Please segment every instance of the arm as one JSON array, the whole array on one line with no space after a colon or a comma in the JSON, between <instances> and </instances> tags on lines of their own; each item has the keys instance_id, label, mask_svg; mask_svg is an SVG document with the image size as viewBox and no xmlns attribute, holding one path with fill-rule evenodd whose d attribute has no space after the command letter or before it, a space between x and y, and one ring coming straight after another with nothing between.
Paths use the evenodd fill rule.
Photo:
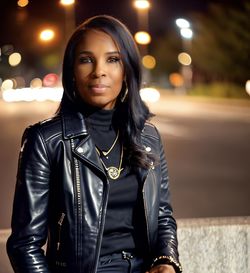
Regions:
<instances>
[{"instance_id":1,"label":"arm","mask_svg":"<svg viewBox=\"0 0 250 273\"><path fill-rule=\"evenodd\" d=\"M151 273L161 272L172 273L174 268L176 272L182 272L182 269L179 260L177 236L177 229L176 222L173 216L173 212L170 203L170 195L169 188L168 171L163 146L160 140L160 155L161 177L160 202L158 222L158 237L155 258L152 265ZM161 271L164 269L166 271Z\"/></svg>"},{"instance_id":2,"label":"arm","mask_svg":"<svg viewBox=\"0 0 250 273\"><path fill-rule=\"evenodd\" d=\"M49 271L42 247L46 243L47 235L48 203L49 193L50 165L44 141L37 127L34 126L26 130L23 137L22 146L19 158L17 178L14 201L12 219L12 233L7 242L7 251L13 268L16 273L31 273L38 272L49 273Z\"/></svg>"}]
</instances>

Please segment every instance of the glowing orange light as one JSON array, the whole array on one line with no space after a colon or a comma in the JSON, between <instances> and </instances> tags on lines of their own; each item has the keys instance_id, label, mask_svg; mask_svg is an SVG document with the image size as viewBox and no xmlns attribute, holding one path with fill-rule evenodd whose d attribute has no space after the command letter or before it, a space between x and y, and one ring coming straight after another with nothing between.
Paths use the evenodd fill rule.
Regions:
<instances>
[{"instance_id":1,"label":"glowing orange light","mask_svg":"<svg viewBox=\"0 0 250 273\"><path fill-rule=\"evenodd\" d=\"M51 29L46 29L42 31L41 32L39 36L40 40L45 41L49 41L53 39L55 35L55 32Z\"/></svg>"},{"instance_id":2,"label":"glowing orange light","mask_svg":"<svg viewBox=\"0 0 250 273\"><path fill-rule=\"evenodd\" d=\"M176 87L179 87L183 85L184 83L184 81L182 75L181 75L178 73L171 73L169 76L169 80L172 85Z\"/></svg>"},{"instance_id":3,"label":"glowing orange light","mask_svg":"<svg viewBox=\"0 0 250 273\"><path fill-rule=\"evenodd\" d=\"M73 4L76 2L73 0L61 0L60 3L65 6L68 6Z\"/></svg>"},{"instance_id":4,"label":"glowing orange light","mask_svg":"<svg viewBox=\"0 0 250 273\"><path fill-rule=\"evenodd\" d=\"M29 3L29 1L27 0L19 0L17 3L18 6L23 8L24 7L28 5Z\"/></svg>"},{"instance_id":5,"label":"glowing orange light","mask_svg":"<svg viewBox=\"0 0 250 273\"><path fill-rule=\"evenodd\" d=\"M150 5L149 1L145 0L137 0L135 1L134 2L134 6L138 9L147 9L151 6Z\"/></svg>"},{"instance_id":6,"label":"glowing orange light","mask_svg":"<svg viewBox=\"0 0 250 273\"><path fill-rule=\"evenodd\" d=\"M154 57L150 55L147 55L142 58L142 62L143 66L147 68L148 69L153 69L156 65L156 61Z\"/></svg>"}]
</instances>

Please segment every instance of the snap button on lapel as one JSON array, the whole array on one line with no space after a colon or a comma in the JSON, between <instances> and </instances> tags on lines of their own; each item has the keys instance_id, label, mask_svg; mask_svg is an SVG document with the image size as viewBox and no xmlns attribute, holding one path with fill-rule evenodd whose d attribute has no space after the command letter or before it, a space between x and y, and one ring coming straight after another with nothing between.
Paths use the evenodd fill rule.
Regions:
<instances>
[{"instance_id":1,"label":"snap button on lapel","mask_svg":"<svg viewBox=\"0 0 250 273\"><path fill-rule=\"evenodd\" d=\"M145 150L148 152L152 151L151 150L151 147L147 146L146 148L145 146Z\"/></svg>"},{"instance_id":2,"label":"snap button on lapel","mask_svg":"<svg viewBox=\"0 0 250 273\"><path fill-rule=\"evenodd\" d=\"M151 169L152 169L156 168L154 166L154 162L152 160L150 164L151 165Z\"/></svg>"},{"instance_id":3,"label":"snap button on lapel","mask_svg":"<svg viewBox=\"0 0 250 273\"><path fill-rule=\"evenodd\" d=\"M77 148L77 152L81 154L85 151L84 150L82 147L78 147L80 148Z\"/></svg>"}]
</instances>

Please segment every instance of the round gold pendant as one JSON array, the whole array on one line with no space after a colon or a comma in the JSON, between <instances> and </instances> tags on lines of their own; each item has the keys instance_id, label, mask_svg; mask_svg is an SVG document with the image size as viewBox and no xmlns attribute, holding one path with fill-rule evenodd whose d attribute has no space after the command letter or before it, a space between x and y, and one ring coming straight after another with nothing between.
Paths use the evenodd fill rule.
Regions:
<instances>
[{"instance_id":1,"label":"round gold pendant","mask_svg":"<svg viewBox=\"0 0 250 273\"><path fill-rule=\"evenodd\" d=\"M118 177L119 179L120 173L122 169L119 169L115 167L111 166L112 167L107 168L107 172L109 177L114 180L116 180Z\"/></svg>"}]
</instances>

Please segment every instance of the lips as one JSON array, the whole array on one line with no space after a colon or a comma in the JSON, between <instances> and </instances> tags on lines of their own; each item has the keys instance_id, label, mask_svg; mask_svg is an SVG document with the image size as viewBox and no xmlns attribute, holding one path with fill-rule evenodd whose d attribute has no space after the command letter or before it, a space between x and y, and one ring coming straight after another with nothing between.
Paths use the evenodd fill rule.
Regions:
<instances>
[{"instance_id":1,"label":"lips","mask_svg":"<svg viewBox=\"0 0 250 273\"><path fill-rule=\"evenodd\" d=\"M108 87L107 85L103 84L92 84L94 85L89 85L90 90L95 93L102 93L106 91Z\"/></svg>"}]
</instances>

